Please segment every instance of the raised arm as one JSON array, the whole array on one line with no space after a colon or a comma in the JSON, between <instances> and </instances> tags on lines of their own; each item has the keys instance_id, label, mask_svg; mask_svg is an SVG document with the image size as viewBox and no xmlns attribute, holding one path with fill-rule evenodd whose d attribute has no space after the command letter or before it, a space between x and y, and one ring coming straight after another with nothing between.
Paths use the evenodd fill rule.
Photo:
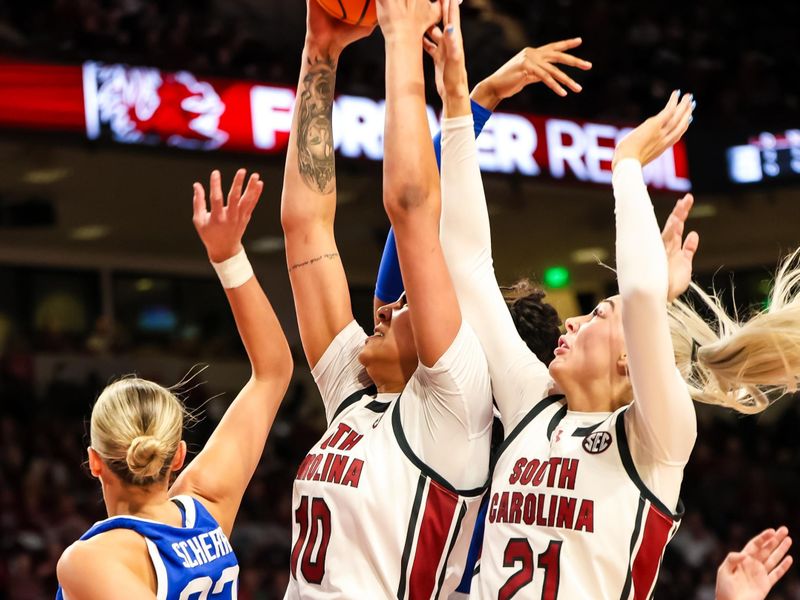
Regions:
<instances>
[{"instance_id":1,"label":"raised arm","mask_svg":"<svg viewBox=\"0 0 800 600\"><path fill-rule=\"evenodd\" d=\"M676 368L667 311L669 297L685 290L689 283L691 264L698 241L697 233L691 233L680 249L676 260L669 260L642 174L642 166L652 161L677 142L688 127L694 105L691 95L687 95L679 102L679 93L675 92L662 112L642 124L618 144L613 163L613 184L615 196L617 276L623 304L623 325L627 354L627 365L635 400L626 417L628 428L632 428L648 459L664 464L682 465L687 462L696 438L696 421L694 407L685 384Z\"/></svg>"},{"instance_id":2,"label":"raised arm","mask_svg":"<svg viewBox=\"0 0 800 600\"><path fill-rule=\"evenodd\" d=\"M424 78L422 64L422 40L424 32L441 17L441 5L427 0L378 0L378 17L386 42L386 109L384 175L384 204L396 235L399 260L404 280L417 352L422 365L432 367L451 345L461 326L461 314L439 241L440 194L439 181L426 114Z\"/></svg>"},{"instance_id":3,"label":"raised arm","mask_svg":"<svg viewBox=\"0 0 800 600\"><path fill-rule=\"evenodd\" d=\"M196 183L194 189L194 224L211 260L219 274L252 368L251 378L233 401L203 449L178 478L170 491L171 495L188 494L202 498L227 535L231 531L242 497L259 462L269 432L292 375L292 359L289 347L277 317L244 255L241 239L264 186L257 174L250 177L246 190L241 194L246 171L240 170L236 175L228 197L227 206L224 205L219 171L212 173L210 187L210 212L206 208L204 187Z\"/></svg>"},{"instance_id":4,"label":"raised arm","mask_svg":"<svg viewBox=\"0 0 800 600\"><path fill-rule=\"evenodd\" d=\"M394 231L390 229L385 245L378 271L373 306L376 315L379 308L395 301L401 296L405 289L400 268ZM474 134L477 139L492 113L477 102L473 100L471 104L474 126ZM437 164L441 165L441 131L433 139L434 148Z\"/></svg>"},{"instance_id":5,"label":"raised arm","mask_svg":"<svg viewBox=\"0 0 800 600\"><path fill-rule=\"evenodd\" d=\"M334 237L334 220L336 204L336 181L332 123L332 111L337 63L342 50L349 44L369 34L373 28L357 27L344 24L329 16L315 0L307 0L307 30L301 65L295 111L292 123L285 168L281 208L281 219L285 238L287 261L301 339L309 365L313 368L332 341L353 319L350 297L346 277Z\"/></svg>"},{"instance_id":6,"label":"raised arm","mask_svg":"<svg viewBox=\"0 0 800 600\"><path fill-rule=\"evenodd\" d=\"M465 66L462 52L447 53L448 46L445 42L449 37L455 43L454 49L461 47L460 30L454 27L453 32L445 35L434 29L425 49L434 57L438 72L442 72L439 88L445 107L442 138L442 189L443 199L441 239L447 262L465 318L472 324L482 342L490 368L494 395L507 432L531 407L531 403L544 396L550 383L546 366L538 360L519 336L498 285L492 263L490 225L479 165L476 145L471 133L471 124L465 100ZM541 80L536 74L552 68L567 78L548 61L566 63L590 69L590 64L564 53L579 44L581 40L571 40L521 52L489 78L477 86L471 97L485 106L496 107L499 98L508 97L526 85Z\"/></svg>"}]
</instances>

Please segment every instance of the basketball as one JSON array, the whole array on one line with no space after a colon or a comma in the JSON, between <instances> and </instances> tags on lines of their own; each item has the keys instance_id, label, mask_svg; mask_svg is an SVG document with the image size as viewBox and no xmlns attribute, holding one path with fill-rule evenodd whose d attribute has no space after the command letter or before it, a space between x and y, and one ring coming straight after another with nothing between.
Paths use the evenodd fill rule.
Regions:
<instances>
[{"instance_id":1,"label":"basketball","mask_svg":"<svg viewBox=\"0 0 800 600\"><path fill-rule=\"evenodd\" d=\"M368 26L374 25L377 21L376 6L375 1L371 0L318 0L319 4L331 15L349 24Z\"/></svg>"}]
</instances>

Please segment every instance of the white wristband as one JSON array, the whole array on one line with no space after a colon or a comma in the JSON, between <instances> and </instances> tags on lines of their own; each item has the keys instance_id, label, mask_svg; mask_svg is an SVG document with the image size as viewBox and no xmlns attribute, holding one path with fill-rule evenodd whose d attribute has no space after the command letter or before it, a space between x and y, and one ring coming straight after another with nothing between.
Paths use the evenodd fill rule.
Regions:
<instances>
[{"instance_id":1,"label":"white wristband","mask_svg":"<svg viewBox=\"0 0 800 600\"><path fill-rule=\"evenodd\" d=\"M255 274L243 248L242 250L232 257L220 263L211 263L225 289L233 289L241 286L249 280Z\"/></svg>"}]
</instances>

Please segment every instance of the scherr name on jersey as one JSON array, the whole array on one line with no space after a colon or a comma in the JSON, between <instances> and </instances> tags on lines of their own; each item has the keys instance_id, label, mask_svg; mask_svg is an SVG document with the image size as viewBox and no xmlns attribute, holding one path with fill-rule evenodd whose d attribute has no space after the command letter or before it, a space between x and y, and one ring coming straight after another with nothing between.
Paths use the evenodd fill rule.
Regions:
<instances>
[{"instance_id":1,"label":"scherr name on jersey","mask_svg":"<svg viewBox=\"0 0 800 600\"><path fill-rule=\"evenodd\" d=\"M497 491L492 494L488 513L489 523L522 523L546 527L554 527L579 531L594 532L593 516L594 512L593 501L553 493L548 490L527 492L515 491ZM574 490L579 466L579 459L553 457L547 460L520 458L515 462L508 480L509 484L564 490Z\"/></svg>"},{"instance_id":2,"label":"scherr name on jersey","mask_svg":"<svg viewBox=\"0 0 800 600\"><path fill-rule=\"evenodd\" d=\"M328 451L308 454L301 464L296 475L296 480L308 480L328 482L357 488L359 484L361 475L364 465L364 461L347 455L330 451L334 449L343 452L351 451L364 437L345 423L340 423L337 430L320 444L319 449Z\"/></svg>"}]
</instances>

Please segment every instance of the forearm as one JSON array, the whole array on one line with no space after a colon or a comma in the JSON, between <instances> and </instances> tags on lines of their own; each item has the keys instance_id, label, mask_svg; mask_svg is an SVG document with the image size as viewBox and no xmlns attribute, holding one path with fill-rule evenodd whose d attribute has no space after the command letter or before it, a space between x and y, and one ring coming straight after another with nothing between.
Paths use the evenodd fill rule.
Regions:
<instances>
[{"instance_id":1,"label":"forearm","mask_svg":"<svg viewBox=\"0 0 800 600\"><path fill-rule=\"evenodd\" d=\"M404 286L398 258L395 238L393 229L390 229L385 245L380 264L375 293L374 306L375 312L381 306L394 301L404 292ZM472 100L470 104L473 117L474 133L475 138L478 138L492 113L481 105ZM442 135L440 130L433 138L433 144L436 157L437 165L441 166L441 147Z\"/></svg>"},{"instance_id":2,"label":"forearm","mask_svg":"<svg viewBox=\"0 0 800 600\"><path fill-rule=\"evenodd\" d=\"M239 333L252 367L253 377L260 381L278 378L288 381L291 376L292 366L292 356L284 332L270 303L256 277L253 276L245 284L235 288L225 290Z\"/></svg>"},{"instance_id":3,"label":"forearm","mask_svg":"<svg viewBox=\"0 0 800 600\"><path fill-rule=\"evenodd\" d=\"M629 371L635 399L632 415L638 438L648 446L648 454L667 463L687 461L696 437L696 422L693 404L686 388L676 369L667 313L668 265L658 225L642 175L641 165L636 160L623 160L615 168L613 178L617 236L617 273L620 294L623 300L623 326L629 365Z\"/></svg>"},{"instance_id":4,"label":"forearm","mask_svg":"<svg viewBox=\"0 0 800 600\"><path fill-rule=\"evenodd\" d=\"M287 151L281 209L282 223L288 239L294 231L301 233L313 224L321 224L333 228L336 203L335 159L333 145L332 112L337 62L339 57L339 51L316 43L312 40L307 40L303 52L294 114Z\"/></svg>"},{"instance_id":5,"label":"forearm","mask_svg":"<svg viewBox=\"0 0 800 600\"><path fill-rule=\"evenodd\" d=\"M490 79L485 79L476 85L471 94L471 99L481 106L491 111L495 110L502 100L496 92L494 86L491 84Z\"/></svg>"},{"instance_id":6,"label":"forearm","mask_svg":"<svg viewBox=\"0 0 800 600\"><path fill-rule=\"evenodd\" d=\"M532 402L539 400L546 391L549 381L546 368L527 347L518 334L498 286L492 263L490 223L471 124L468 118L445 120L443 124L442 171L442 207L441 238L444 252L464 317L477 333L486 354L492 377L494 395L506 426Z\"/></svg>"},{"instance_id":7,"label":"forearm","mask_svg":"<svg viewBox=\"0 0 800 600\"><path fill-rule=\"evenodd\" d=\"M426 112L424 77L422 67L422 49L420 43L412 37L396 35L386 39L386 120L385 127L384 194L390 218L424 206L424 198L434 191L438 191L438 180Z\"/></svg>"}]
</instances>

